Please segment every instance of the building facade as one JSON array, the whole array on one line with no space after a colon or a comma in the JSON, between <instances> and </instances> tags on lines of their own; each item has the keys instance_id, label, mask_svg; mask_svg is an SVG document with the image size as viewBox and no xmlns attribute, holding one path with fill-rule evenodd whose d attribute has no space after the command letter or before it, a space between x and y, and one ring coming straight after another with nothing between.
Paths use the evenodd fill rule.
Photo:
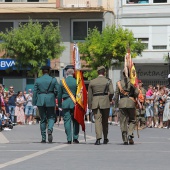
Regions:
<instances>
[{"instance_id":1,"label":"building facade","mask_svg":"<svg viewBox=\"0 0 170 170\"><path fill-rule=\"evenodd\" d=\"M117 25L121 25L125 28L132 30L135 38L142 41L145 45L145 49L142 54L142 56L138 56L132 61L135 63L138 76L144 83L146 85L150 84L155 85L158 83L161 84L167 84L167 78L170 70L169 67L169 62L164 59L167 57L170 50L170 0L114 0L115 21ZM119 72L115 68L115 73ZM116 76L117 74L112 73ZM119 76L116 77L119 79Z\"/></svg>"},{"instance_id":2,"label":"building facade","mask_svg":"<svg viewBox=\"0 0 170 170\"><path fill-rule=\"evenodd\" d=\"M88 29L96 27L101 31L107 25L112 25L114 22L114 15L113 10L114 6L113 1L109 0L48 0L50 1L44 0L0 0L0 31L5 31L6 28L17 28L21 22L28 22L29 18L36 21L37 20L43 24L46 24L50 21L59 26L60 28L62 40L66 48L59 59L51 61L51 66L53 75L59 80L63 77L63 69L68 65L73 64L72 54L74 42L82 41L87 37ZM25 90L25 87L29 87L33 86L34 80L33 78L28 78L24 71L14 77L12 73L6 74L0 74L1 83L8 87L13 84L16 90ZM17 83L22 84L22 89L18 89ZM17 80L12 82L9 80L13 79Z\"/></svg>"}]
</instances>

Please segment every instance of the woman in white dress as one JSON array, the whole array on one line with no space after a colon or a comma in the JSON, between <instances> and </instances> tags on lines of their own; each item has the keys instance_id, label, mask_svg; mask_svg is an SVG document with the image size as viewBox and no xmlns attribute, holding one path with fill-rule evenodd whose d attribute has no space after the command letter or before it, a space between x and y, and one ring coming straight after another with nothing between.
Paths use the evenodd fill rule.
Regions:
<instances>
[{"instance_id":1,"label":"woman in white dress","mask_svg":"<svg viewBox=\"0 0 170 170\"><path fill-rule=\"evenodd\" d=\"M170 94L169 89L166 89L167 96L164 110L163 115L163 120L165 124L165 127L170 128Z\"/></svg>"},{"instance_id":2,"label":"woman in white dress","mask_svg":"<svg viewBox=\"0 0 170 170\"><path fill-rule=\"evenodd\" d=\"M25 101L23 95L21 91L19 91L16 98L16 103L15 112L15 116L17 116L17 124L25 124L25 120L24 107L23 105Z\"/></svg>"}]
</instances>

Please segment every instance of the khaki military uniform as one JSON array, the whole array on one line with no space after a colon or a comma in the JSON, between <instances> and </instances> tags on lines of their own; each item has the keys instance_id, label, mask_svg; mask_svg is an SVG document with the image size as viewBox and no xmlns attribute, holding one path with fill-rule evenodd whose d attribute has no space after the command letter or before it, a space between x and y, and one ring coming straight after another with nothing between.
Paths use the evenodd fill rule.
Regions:
<instances>
[{"instance_id":1,"label":"khaki military uniform","mask_svg":"<svg viewBox=\"0 0 170 170\"><path fill-rule=\"evenodd\" d=\"M141 128L145 127L146 121L145 114L146 110L145 103L146 91L142 86L140 89L144 98L144 101L140 101L139 97L138 99L142 106L142 109L139 108L139 105L136 110L137 122L139 122L141 127L143 127Z\"/></svg>"},{"instance_id":2,"label":"khaki military uniform","mask_svg":"<svg viewBox=\"0 0 170 170\"><path fill-rule=\"evenodd\" d=\"M135 126L136 122L135 117L135 106L134 97L135 99L138 95L138 89L133 86L130 82L129 78L125 78L120 81L121 86L124 91L128 93L128 95L125 95L121 93L118 85L118 81L116 84L115 99L115 107L120 109L120 127L121 129L123 142L127 142L127 136L133 138L133 133ZM120 96L120 101L119 99Z\"/></svg>"},{"instance_id":3,"label":"khaki military uniform","mask_svg":"<svg viewBox=\"0 0 170 170\"><path fill-rule=\"evenodd\" d=\"M107 82L108 84L109 78L108 80L105 76L99 75L98 77L90 81L90 83L88 89L88 108L93 111L93 112L95 119L95 123L96 139L101 139L102 137L102 132L103 130L104 139L107 139L108 131L108 121L110 105L110 100L111 102L114 93L112 81L109 82L107 91L104 93Z\"/></svg>"}]
</instances>

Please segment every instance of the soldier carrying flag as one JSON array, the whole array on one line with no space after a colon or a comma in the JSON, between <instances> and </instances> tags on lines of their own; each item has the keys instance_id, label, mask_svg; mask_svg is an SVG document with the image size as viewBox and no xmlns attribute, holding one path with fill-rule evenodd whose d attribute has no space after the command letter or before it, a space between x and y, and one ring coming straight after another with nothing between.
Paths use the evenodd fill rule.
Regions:
<instances>
[{"instance_id":1,"label":"soldier carrying flag","mask_svg":"<svg viewBox=\"0 0 170 170\"><path fill-rule=\"evenodd\" d=\"M81 71L81 67L78 49L77 45L75 45L73 51L73 57L75 62L76 60L75 66L75 70L70 68L66 71L66 75L67 77L65 79L63 78L60 84L58 92L58 103L59 109L63 111L63 115L65 131L67 136L67 144L71 144L73 139L73 143L79 143L78 139L79 131L79 123L82 127L82 130L85 132L84 116L86 111L87 105L87 94ZM73 122L73 134L72 132L71 125ZM76 79L72 76L75 75Z\"/></svg>"},{"instance_id":2,"label":"soldier carrying flag","mask_svg":"<svg viewBox=\"0 0 170 170\"><path fill-rule=\"evenodd\" d=\"M119 81L116 83L115 102L115 107L120 109L120 126L122 135L122 139L124 143L124 145L133 144L134 144L133 137L134 139L134 134L133 134L136 123L136 111L135 107L136 103L136 99L138 95L138 89L136 88L137 84L137 77L134 64L133 63L131 58L130 49L127 54L125 56L125 60L123 74L123 78ZM120 96L120 101L119 99Z\"/></svg>"}]
</instances>

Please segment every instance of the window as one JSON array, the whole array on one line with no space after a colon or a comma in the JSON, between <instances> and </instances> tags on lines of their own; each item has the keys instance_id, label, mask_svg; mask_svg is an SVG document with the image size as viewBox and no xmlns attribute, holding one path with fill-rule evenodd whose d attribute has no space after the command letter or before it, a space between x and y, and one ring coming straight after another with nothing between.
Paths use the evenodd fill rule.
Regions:
<instances>
[{"instance_id":1,"label":"window","mask_svg":"<svg viewBox=\"0 0 170 170\"><path fill-rule=\"evenodd\" d=\"M73 41L77 40L75 41L80 40L85 40L85 38L86 38L88 34L88 30L90 29L94 29L96 27L101 33L102 31L102 21L94 21L90 20L88 21L84 21L80 20L82 21L73 21L72 24L72 39Z\"/></svg>"},{"instance_id":2,"label":"window","mask_svg":"<svg viewBox=\"0 0 170 170\"><path fill-rule=\"evenodd\" d=\"M153 0L153 3L167 3L167 0Z\"/></svg>"},{"instance_id":3,"label":"window","mask_svg":"<svg viewBox=\"0 0 170 170\"><path fill-rule=\"evenodd\" d=\"M127 0L127 2L126 0L127 4L142 4L149 3L149 0Z\"/></svg>"},{"instance_id":4,"label":"window","mask_svg":"<svg viewBox=\"0 0 170 170\"><path fill-rule=\"evenodd\" d=\"M7 29L8 30L11 30L13 27L13 22L0 22L0 32L1 32L5 33ZM2 42L2 39L0 39L0 42Z\"/></svg>"},{"instance_id":5,"label":"window","mask_svg":"<svg viewBox=\"0 0 170 170\"><path fill-rule=\"evenodd\" d=\"M141 43L145 45L145 50L148 49L149 45L149 38L136 38L137 41L141 41Z\"/></svg>"},{"instance_id":6,"label":"window","mask_svg":"<svg viewBox=\"0 0 170 170\"><path fill-rule=\"evenodd\" d=\"M13 22L0 22L0 32L3 31L1 32L6 32L6 30L11 30L13 27Z\"/></svg>"},{"instance_id":7,"label":"window","mask_svg":"<svg viewBox=\"0 0 170 170\"><path fill-rule=\"evenodd\" d=\"M159 45L154 45L153 48L155 50L163 49L167 49L167 46L165 45L161 45L157 46Z\"/></svg>"}]
</instances>

